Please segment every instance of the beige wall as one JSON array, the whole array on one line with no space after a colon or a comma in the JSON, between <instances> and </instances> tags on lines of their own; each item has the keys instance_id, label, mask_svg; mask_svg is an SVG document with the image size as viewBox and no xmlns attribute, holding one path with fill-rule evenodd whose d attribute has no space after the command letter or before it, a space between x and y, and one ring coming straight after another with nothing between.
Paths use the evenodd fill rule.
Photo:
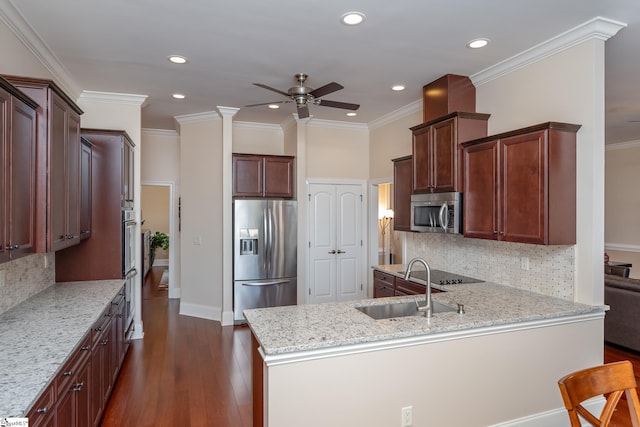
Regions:
<instances>
[{"instance_id":1,"label":"beige wall","mask_svg":"<svg viewBox=\"0 0 640 427\"><path fill-rule=\"evenodd\" d=\"M306 169L306 178L358 179L367 179L369 175L369 166L368 162L369 152L369 133L367 127L343 127L337 126L329 127L325 125L315 125L312 119L307 126L306 153L307 158Z\"/></svg>"},{"instance_id":2,"label":"beige wall","mask_svg":"<svg viewBox=\"0 0 640 427\"><path fill-rule=\"evenodd\" d=\"M604 55L604 41L592 39L562 51L483 84L477 87L477 111L490 113L489 132L496 133L548 121L570 122L582 125L577 137L577 237L574 278L574 299L580 302L598 304L603 303L603 281L602 249L604 245Z\"/></svg>"},{"instance_id":3,"label":"beige wall","mask_svg":"<svg viewBox=\"0 0 640 427\"><path fill-rule=\"evenodd\" d=\"M284 155L284 141L283 132L280 126L254 123L238 122L240 123L233 122L233 152L238 153L264 154L275 155Z\"/></svg>"},{"instance_id":4,"label":"beige wall","mask_svg":"<svg viewBox=\"0 0 640 427\"><path fill-rule=\"evenodd\" d=\"M629 277L640 278L640 192L632 187L640 182L640 142L636 141L622 144L608 145L605 158L605 249L612 261L633 263Z\"/></svg>"},{"instance_id":5,"label":"beige wall","mask_svg":"<svg viewBox=\"0 0 640 427\"><path fill-rule=\"evenodd\" d=\"M181 313L212 319L220 320L222 315L222 243L223 239L222 220L222 120L213 112L197 120L191 120L180 122L180 151L181 219L182 228L181 235Z\"/></svg>"},{"instance_id":6,"label":"beige wall","mask_svg":"<svg viewBox=\"0 0 640 427\"><path fill-rule=\"evenodd\" d=\"M170 236L170 244L174 243L171 238L170 227L170 187L157 185L142 185L141 213L142 218L145 222L142 226L142 231L150 230L152 236L157 232L161 232ZM169 251L161 248L156 248L155 254L156 260L165 260L169 258Z\"/></svg>"},{"instance_id":7,"label":"beige wall","mask_svg":"<svg viewBox=\"0 0 640 427\"><path fill-rule=\"evenodd\" d=\"M412 136L410 128L423 122L422 109L419 110L411 112L395 120L388 122L383 125L373 127L370 133L370 156L369 161L370 179L393 178L393 168L392 159L412 154Z\"/></svg>"}]
</instances>

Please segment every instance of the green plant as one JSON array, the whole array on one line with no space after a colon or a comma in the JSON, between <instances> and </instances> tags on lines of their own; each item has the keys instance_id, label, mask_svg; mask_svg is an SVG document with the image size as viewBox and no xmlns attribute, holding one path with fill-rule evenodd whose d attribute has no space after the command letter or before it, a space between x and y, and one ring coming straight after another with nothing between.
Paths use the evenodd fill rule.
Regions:
<instances>
[{"instance_id":1,"label":"green plant","mask_svg":"<svg viewBox=\"0 0 640 427\"><path fill-rule=\"evenodd\" d=\"M157 232L151 236L150 245L151 251L154 252L157 248L161 248L166 251L169 247L169 236L165 233L161 232Z\"/></svg>"}]
</instances>

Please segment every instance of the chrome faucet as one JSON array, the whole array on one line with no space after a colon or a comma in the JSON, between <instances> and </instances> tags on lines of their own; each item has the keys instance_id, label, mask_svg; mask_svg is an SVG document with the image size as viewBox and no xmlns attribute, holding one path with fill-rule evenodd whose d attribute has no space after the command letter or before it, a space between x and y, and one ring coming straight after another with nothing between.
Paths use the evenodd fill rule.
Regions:
<instances>
[{"instance_id":1,"label":"chrome faucet","mask_svg":"<svg viewBox=\"0 0 640 427\"><path fill-rule=\"evenodd\" d=\"M432 317L433 310L433 306L431 294L431 271L429 266L427 262L422 258L417 257L410 260L406 270L404 279L409 280L413 264L417 262L423 264L426 270L426 291L425 300L426 304L423 308L418 305L418 311L425 311L425 317L430 318Z\"/></svg>"}]
</instances>

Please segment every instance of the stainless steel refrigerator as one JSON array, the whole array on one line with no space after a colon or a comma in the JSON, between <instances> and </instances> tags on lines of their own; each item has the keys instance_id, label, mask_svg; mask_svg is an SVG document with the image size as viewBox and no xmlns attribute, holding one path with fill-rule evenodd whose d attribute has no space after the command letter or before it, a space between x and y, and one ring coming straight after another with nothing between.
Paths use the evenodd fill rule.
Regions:
<instances>
[{"instance_id":1,"label":"stainless steel refrigerator","mask_svg":"<svg viewBox=\"0 0 640 427\"><path fill-rule=\"evenodd\" d=\"M251 200L237 199L233 201L234 217L234 320L236 324L246 322L243 313L244 309L291 305L297 304L297 209L296 201L261 199Z\"/></svg>"}]
</instances>

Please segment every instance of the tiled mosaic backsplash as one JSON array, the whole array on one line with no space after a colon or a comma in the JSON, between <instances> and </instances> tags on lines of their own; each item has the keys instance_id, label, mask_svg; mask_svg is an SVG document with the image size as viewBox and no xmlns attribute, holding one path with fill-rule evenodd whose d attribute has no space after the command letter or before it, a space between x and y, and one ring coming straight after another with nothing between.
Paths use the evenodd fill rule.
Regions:
<instances>
[{"instance_id":1,"label":"tiled mosaic backsplash","mask_svg":"<svg viewBox=\"0 0 640 427\"><path fill-rule=\"evenodd\" d=\"M427 260L431 268L447 271L552 296L573 300L575 246L547 246L464 238L460 236L424 233L405 233L407 254L403 259L406 264L412 257L419 256ZM524 268L528 262L528 270Z\"/></svg>"},{"instance_id":2,"label":"tiled mosaic backsplash","mask_svg":"<svg viewBox=\"0 0 640 427\"><path fill-rule=\"evenodd\" d=\"M0 274L4 275L4 280L0 280L0 313L2 313L41 291L54 284L55 280L55 257L51 254L38 254L20 258L16 260L0 264ZM48 266L45 269L45 257L48 257L47 262Z\"/></svg>"}]
</instances>

